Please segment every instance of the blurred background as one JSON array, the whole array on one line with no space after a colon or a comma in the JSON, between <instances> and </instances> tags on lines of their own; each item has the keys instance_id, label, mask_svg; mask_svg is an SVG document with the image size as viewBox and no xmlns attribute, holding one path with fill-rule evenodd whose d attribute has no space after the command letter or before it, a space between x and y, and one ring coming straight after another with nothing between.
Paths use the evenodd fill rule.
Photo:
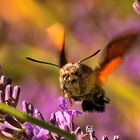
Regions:
<instances>
[{"instance_id":1,"label":"blurred background","mask_svg":"<svg viewBox=\"0 0 140 140\"><path fill-rule=\"evenodd\" d=\"M14 85L20 85L21 91L20 101L18 105L18 109L22 109L22 101L25 100L31 103L42 112L46 119L49 119L51 113L59 110L57 100L59 96L64 95L59 84L59 69L53 66L37 64L27 60L25 57L28 56L37 59L58 64L59 54L59 42L55 42L49 34L47 28L54 24L59 26L59 30L55 29L50 31L54 31L54 36L59 36L61 30L65 29L65 41L67 53L69 60L76 62L88 56L99 49L103 49L113 36L119 32L132 27L140 28L140 16L132 9L133 0L73 0L69 1L65 0L58 0L54 1L50 0L0 0L0 63L2 67L2 71L1 74L12 77ZM136 43L134 49L126 57L122 65L110 75L104 87L106 91L107 96L111 99L111 103L106 107L106 111L103 113L84 113L74 121L84 130L86 125L93 124L96 131L96 135L100 140L102 135L108 135L111 140L115 134L119 134L122 140L140 140L140 48L139 43ZM93 67L96 62L95 57L85 62L85 63L92 67ZM82 110L79 104L75 104L71 107L78 110Z\"/></svg>"}]
</instances>

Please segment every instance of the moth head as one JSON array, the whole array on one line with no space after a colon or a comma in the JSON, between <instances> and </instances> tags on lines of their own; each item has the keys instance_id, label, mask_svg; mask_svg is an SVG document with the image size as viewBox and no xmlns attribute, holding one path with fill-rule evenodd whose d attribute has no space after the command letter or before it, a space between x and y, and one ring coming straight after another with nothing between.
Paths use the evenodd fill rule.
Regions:
<instances>
[{"instance_id":1,"label":"moth head","mask_svg":"<svg viewBox=\"0 0 140 140\"><path fill-rule=\"evenodd\" d=\"M66 60L64 64L63 62L63 66L61 62L60 64L61 68L60 71L60 75L65 77L69 75L69 76L74 75L76 76L74 77L76 77L82 74L82 72L84 69L85 67L85 69L89 67L81 63L84 62L86 60L87 60L92 57L99 53L101 51L99 50L97 51L93 54L81 60L77 63L65 63L67 62Z\"/></svg>"},{"instance_id":2,"label":"moth head","mask_svg":"<svg viewBox=\"0 0 140 140\"><path fill-rule=\"evenodd\" d=\"M97 51L93 54L83 59L77 63L67 63L67 60L65 54L64 47L64 45L60 54L60 60L59 65L48 62L41 61L28 57L26 57L28 60L39 63L50 65L54 66L60 69L60 81L63 85L63 82L75 84L76 85L79 80L80 76L89 71L91 71L90 67L87 66L81 63L88 59L94 56L100 52L100 50Z\"/></svg>"},{"instance_id":3,"label":"moth head","mask_svg":"<svg viewBox=\"0 0 140 140\"><path fill-rule=\"evenodd\" d=\"M67 63L67 64L63 66L60 70L60 83L62 80L67 83L76 84L78 81L79 77L81 74L81 72L79 68L79 64L75 63Z\"/></svg>"}]
</instances>

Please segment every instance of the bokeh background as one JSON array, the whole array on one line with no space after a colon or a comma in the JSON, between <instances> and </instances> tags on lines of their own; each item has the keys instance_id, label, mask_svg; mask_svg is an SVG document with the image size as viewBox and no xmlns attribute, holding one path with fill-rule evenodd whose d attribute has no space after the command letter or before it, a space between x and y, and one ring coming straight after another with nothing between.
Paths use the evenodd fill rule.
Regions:
<instances>
[{"instance_id":1,"label":"bokeh background","mask_svg":"<svg viewBox=\"0 0 140 140\"><path fill-rule=\"evenodd\" d=\"M63 94L59 84L59 69L55 67L33 63L25 59L26 56L54 63L58 63L59 51L58 45L52 40L48 34L46 29L55 24L65 29L65 42L68 56L70 61L73 60L75 62L86 57L99 49L102 49L114 35L123 30L133 27L140 28L140 16L136 14L132 7L133 0L64 0L18 0L0 0L0 63L2 67L2 71L1 74L12 77L14 85L20 85L21 89L21 94L18 108L22 110L22 101L25 100L35 105L42 113L45 116L46 120L49 119L51 113L56 111L59 109L57 101L58 97ZM126 57L123 64L115 71L110 75L104 87L106 91L107 96L111 99L111 103L106 107L106 111L103 113L84 113L74 121L85 131L85 126L89 124L93 124L96 131L96 135L100 140L102 135L108 135L111 140L115 134L119 134L122 140L140 140L140 48L139 43L136 43L134 49ZM98 62L93 58L85 62L92 67ZM81 110L80 105L75 103L72 108L76 108L77 110ZM54 34L59 36L59 32L54 31Z\"/></svg>"}]
</instances>

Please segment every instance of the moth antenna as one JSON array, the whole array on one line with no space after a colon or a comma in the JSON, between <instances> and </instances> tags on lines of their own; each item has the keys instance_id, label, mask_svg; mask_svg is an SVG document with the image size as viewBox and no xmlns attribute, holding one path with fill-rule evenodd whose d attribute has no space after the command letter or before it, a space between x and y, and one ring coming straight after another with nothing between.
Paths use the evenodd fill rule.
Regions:
<instances>
[{"instance_id":1,"label":"moth antenna","mask_svg":"<svg viewBox=\"0 0 140 140\"><path fill-rule=\"evenodd\" d=\"M80 61L79 62L78 64L82 63L84 61L89 59L94 56L98 54L101 50L99 50L97 51L93 54Z\"/></svg>"},{"instance_id":2,"label":"moth antenna","mask_svg":"<svg viewBox=\"0 0 140 140\"><path fill-rule=\"evenodd\" d=\"M46 64L54 66L61 68L59 65L47 62L41 61L28 57L25 58L31 61L39 63Z\"/></svg>"}]
</instances>

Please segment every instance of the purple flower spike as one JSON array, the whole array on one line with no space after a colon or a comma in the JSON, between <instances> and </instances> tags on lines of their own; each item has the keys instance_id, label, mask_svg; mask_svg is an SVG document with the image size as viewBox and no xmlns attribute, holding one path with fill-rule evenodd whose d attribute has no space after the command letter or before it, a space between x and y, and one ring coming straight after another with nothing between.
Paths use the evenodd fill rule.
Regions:
<instances>
[{"instance_id":1,"label":"purple flower spike","mask_svg":"<svg viewBox=\"0 0 140 140\"><path fill-rule=\"evenodd\" d=\"M15 101L14 105L17 106L19 100L20 92L20 87L19 86L15 86L13 90L13 92L12 96Z\"/></svg>"},{"instance_id":2,"label":"purple flower spike","mask_svg":"<svg viewBox=\"0 0 140 140\"><path fill-rule=\"evenodd\" d=\"M48 130L41 128L40 127L35 125L28 122L25 122L23 125L24 128L26 132L28 138L30 138L32 140L50 140L48 139L52 137L51 136ZM26 138L21 139L23 140Z\"/></svg>"},{"instance_id":3,"label":"purple flower spike","mask_svg":"<svg viewBox=\"0 0 140 140\"><path fill-rule=\"evenodd\" d=\"M5 88L5 92L4 93L1 89L0 92L0 102L5 103L14 107L16 107L18 103L20 94L20 87L19 86L15 86L14 89L13 89L11 85L7 85Z\"/></svg>"},{"instance_id":4,"label":"purple flower spike","mask_svg":"<svg viewBox=\"0 0 140 140\"><path fill-rule=\"evenodd\" d=\"M79 116L77 115L81 114L81 112L73 110L68 109L68 103L66 99L62 97L59 97L58 102L59 100L59 107L63 110L61 111L57 111L56 113L52 113L51 115L50 122L51 123L59 128L70 132L71 133L75 134L75 135L79 137L76 139L81 140L82 140L83 131L82 131L80 127L76 127L73 121L74 116ZM58 139L59 140L68 140L65 138L61 137L61 138L58 136L53 134L52 136Z\"/></svg>"},{"instance_id":5,"label":"purple flower spike","mask_svg":"<svg viewBox=\"0 0 140 140\"><path fill-rule=\"evenodd\" d=\"M68 103L66 99L60 96L58 99L59 103L59 107L64 111L68 113L69 115L74 116L78 116L82 114L82 112L74 110L72 110L68 109Z\"/></svg>"},{"instance_id":6,"label":"purple flower spike","mask_svg":"<svg viewBox=\"0 0 140 140\"><path fill-rule=\"evenodd\" d=\"M56 125L58 125L58 127L64 130L68 130L66 131L70 130L73 131L74 129L73 121L73 117L68 114L67 112L59 111L55 113L56 119Z\"/></svg>"},{"instance_id":7,"label":"purple flower spike","mask_svg":"<svg viewBox=\"0 0 140 140\"><path fill-rule=\"evenodd\" d=\"M5 127L7 128L5 128L2 130L2 134L6 136L6 137L13 138L19 138L17 137L16 137L18 133L18 131L10 128ZM14 137L14 135L15 135L15 136Z\"/></svg>"},{"instance_id":8,"label":"purple flower spike","mask_svg":"<svg viewBox=\"0 0 140 140\"><path fill-rule=\"evenodd\" d=\"M3 74L0 79L0 83L4 85L6 80L5 76Z\"/></svg>"},{"instance_id":9,"label":"purple flower spike","mask_svg":"<svg viewBox=\"0 0 140 140\"><path fill-rule=\"evenodd\" d=\"M68 103L66 99L60 96L58 99L59 105L62 110L67 110L68 108Z\"/></svg>"},{"instance_id":10,"label":"purple flower spike","mask_svg":"<svg viewBox=\"0 0 140 140\"><path fill-rule=\"evenodd\" d=\"M78 128L74 131L75 136L76 134L77 140L83 140L82 135L83 137L83 132L81 128L80 127L76 127Z\"/></svg>"},{"instance_id":11,"label":"purple flower spike","mask_svg":"<svg viewBox=\"0 0 140 140\"><path fill-rule=\"evenodd\" d=\"M14 107L16 107L16 106L18 103L19 98L20 94L20 90L19 86L15 86L14 89L13 89L11 85L7 85L5 91L5 103Z\"/></svg>"},{"instance_id":12,"label":"purple flower spike","mask_svg":"<svg viewBox=\"0 0 140 140\"><path fill-rule=\"evenodd\" d=\"M7 85L11 85L12 83L12 79L10 78L6 78L3 74L0 78L0 91L1 89L4 93L5 89L5 88Z\"/></svg>"},{"instance_id":13,"label":"purple flower spike","mask_svg":"<svg viewBox=\"0 0 140 140\"><path fill-rule=\"evenodd\" d=\"M14 127L18 129L22 129L22 126L20 122L19 124L19 121L14 117L7 115L4 117L5 121L4 123L8 124L6 125L13 128Z\"/></svg>"},{"instance_id":14,"label":"purple flower spike","mask_svg":"<svg viewBox=\"0 0 140 140\"><path fill-rule=\"evenodd\" d=\"M51 122L54 126L56 123L56 117L55 113L52 113L50 119L50 124Z\"/></svg>"},{"instance_id":15,"label":"purple flower spike","mask_svg":"<svg viewBox=\"0 0 140 140\"><path fill-rule=\"evenodd\" d=\"M19 139L21 136L25 134L24 131L24 130L21 123L14 117L12 116L6 115L4 116L4 120L3 124L0 124L1 125L0 129L3 135L5 135L7 137Z\"/></svg>"},{"instance_id":16,"label":"purple flower spike","mask_svg":"<svg viewBox=\"0 0 140 140\"><path fill-rule=\"evenodd\" d=\"M67 119L69 119L65 116L63 116L63 112L61 111L59 111L53 114L52 115L50 120L50 124L51 123L57 127L66 131L70 131L68 132L73 133L75 134L74 129L75 131L75 127L73 122L72 121L70 122L69 123ZM60 137L57 135L53 133L52 134L52 135L54 139L53 140L59 139L58 140L64 139L62 140L68 140L66 138Z\"/></svg>"},{"instance_id":17,"label":"purple flower spike","mask_svg":"<svg viewBox=\"0 0 140 140\"><path fill-rule=\"evenodd\" d=\"M32 116L33 116L34 112L34 106L30 103L28 103L25 101L22 102L23 106L23 112L24 112Z\"/></svg>"},{"instance_id":18,"label":"purple flower spike","mask_svg":"<svg viewBox=\"0 0 140 140\"><path fill-rule=\"evenodd\" d=\"M35 109L34 114L35 118L37 118L41 120L44 120L44 117L43 116L38 109Z\"/></svg>"},{"instance_id":19,"label":"purple flower spike","mask_svg":"<svg viewBox=\"0 0 140 140\"><path fill-rule=\"evenodd\" d=\"M140 1L139 0L135 0L134 4L133 2L133 7L136 13L140 15Z\"/></svg>"},{"instance_id":20,"label":"purple flower spike","mask_svg":"<svg viewBox=\"0 0 140 140\"><path fill-rule=\"evenodd\" d=\"M12 95L12 86L11 85L7 85L5 91L5 100L8 105L8 100L10 100Z\"/></svg>"},{"instance_id":21,"label":"purple flower spike","mask_svg":"<svg viewBox=\"0 0 140 140\"><path fill-rule=\"evenodd\" d=\"M0 91L0 103L5 103L5 96L1 90Z\"/></svg>"}]
</instances>

